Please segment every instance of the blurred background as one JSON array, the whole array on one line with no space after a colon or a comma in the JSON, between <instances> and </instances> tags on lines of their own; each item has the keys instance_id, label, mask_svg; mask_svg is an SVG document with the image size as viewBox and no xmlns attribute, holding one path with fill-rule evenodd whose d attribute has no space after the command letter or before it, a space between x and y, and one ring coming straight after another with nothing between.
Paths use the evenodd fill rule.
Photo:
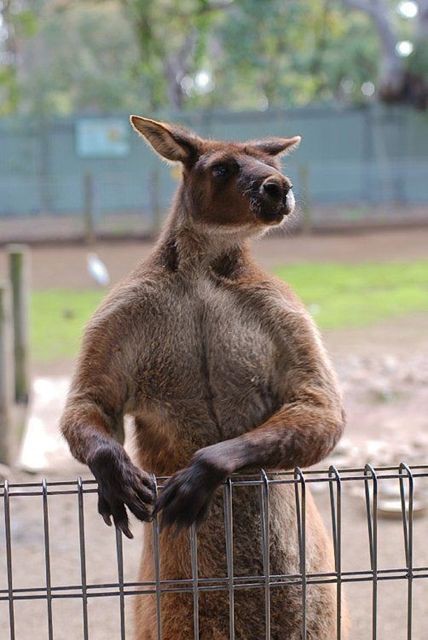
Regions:
<instances>
[{"instance_id":1,"label":"blurred background","mask_svg":"<svg viewBox=\"0 0 428 640\"><path fill-rule=\"evenodd\" d=\"M161 163L129 128L130 112L180 123L207 137L242 140L272 135L303 135L302 145L284 164L294 184L299 212L284 230L254 243L254 253L263 266L291 283L308 307L319 326L338 371L348 417L348 432L331 461L340 466L428 462L428 0L50 0L0 0L0 464L0 475L23 482L30 474L69 479L88 471L71 460L57 429L83 327L108 289L148 254L161 226L181 173ZM23 564L15 569L23 583L41 538L36 521L41 505L17 510L16 538ZM404 620L402 591L391 589L385 606L384 638L398 638L397 629ZM361 539L345 553L354 558L367 551L359 496L353 497L344 522L351 533L361 527ZM369 591L357 600L353 638L368 638ZM390 566L397 562L400 522L385 520L385 552ZM59 582L69 573L71 560L64 552L74 544L73 531L57 542ZM21 618L20 638L32 637L35 620L46 622L34 603ZM58 500L56 516L60 532L69 522L69 503ZM109 562L101 554L92 580L107 581ZM92 533L106 536L92 507L88 515ZM428 511L428 492L420 490L420 515ZM425 639L425 612L413 638ZM57 614L71 620L71 610ZM109 613L93 613L104 621ZM425 548L421 562L428 564Z\"/></svg>"},{"instance_id":2,"label":"blurred background","mask_svg":"<svg viewBox=\"0 0 428 640\"><path fill-rule=\"evenodd\" d=\"M177 120L211 137L238 138L299 132L305 142L289 166L313 227L375 223L409 223L425 219L428 123L425 111L428 103L428 0L302 0L298 2L279 0L160 0L151 3L140 0L1 0L0 9L0 236L5 239L76 239L95 228L99 237L130 237L155 233L175 187L174 178L131 133L127 117L132 112Z\"/></svg>"},{"instance_id":3,"label":"blurred background","mask_svg":"<svg viewBox=\"0 0 428 640\"><path fill-rule=\"evenodd\" d=\"M127 118L130 111L178 120L209 137L238 138L299 132L305 139L298 156L289 161L310 223L315 227L381 222L411 223L425 218L424 205L428 199L426 144L428 133L426 110L428 102L428 0L299 0L194 0L145 2L141 0L1 0L0 9L0 237L38 240L76 238L95 229L99 236L132 237L156 232L175 186L172 172L159 164L130 131Z\"/></svg>"}]
</instances>

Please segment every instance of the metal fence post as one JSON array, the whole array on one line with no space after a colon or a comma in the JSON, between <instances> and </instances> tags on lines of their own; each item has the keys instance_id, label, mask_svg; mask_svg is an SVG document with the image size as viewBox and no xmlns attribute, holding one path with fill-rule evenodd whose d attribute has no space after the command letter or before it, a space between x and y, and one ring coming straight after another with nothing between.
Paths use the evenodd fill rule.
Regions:
<instances>
[{"instance_id":1,"label":"metal fence post","mask_svg":"<svg viewBox=\"0 0 428 640\"><path fill-rule=\"evenodd\" d=\"M83 185L84 205L84 239L86 244L90 245L95 243L96 238L94 218L94 181L92 173L86 172L84 175Z\"/></svg>"},{"instance_id":2,"label":"metal fence post","mask_svg":"<svg viewBox=\"0 0 428 640\"><path fill-rule=\"evenodd\" d=\"M29 391L28 346L29 341L28 328L29 284L29 250L23 245L8 245L9 267L9 274L11 286L12 300L13 333L14 355L14 394L16 402L23 404L28 403Z\"/></svg>"},{"instance_id":3,"label":"metal fence post","mask_svg":"<svg viewBox=\"0 0 428 640\"><path fill-rule=\"evenodd\" d=\"M152 227L149 232L153 235L155 235L159 232L161 224L161 211L159 197L160 179L159 172L158 168L155 168L150 171L149 176L149 202L152 214Z\"/></svg>"},{"instance_id":4,"label":"metal fence post","mask_svg":"<svg viewBox=\"0 0 428 640\"><path fill-rule=\"evenodd\" d=\"M303 216L302 225L303 233L308 234L312 232L312 215L310 199L309 182L309 170L307 164L303 164L298 167L299 184L301 192L301 208Z\"/></svg>"},{"instance_id":5,"label":"metal fence post","mask_svg":"<svg viewBox=\"0 0 428 640\"><path fill-rule=\"evenodd\" d=\"M10 347L11 342L9 296L8 288L0 283L0 463L9 464L11 461L11 416L12 392L10 381L11 366Z\"/></svg>"},{"instance_id":6,"label":"metal fence post","mask_svg":"<svg viewBox=\"0 0 428 640\"><path fill-rule=\"evenodd\" d=\"M368 106L363 113L365 114L364 119L364 131L362 143L362 153L361 164L362 176L360 200L365 201L371 204L376 204L379 200L381 185L382 182L379 173L379 163L377 160L375 147L374 143L376 134L382 135L384 129L378 126L374 119L375 113L373 107Z\"/></svg>"}]
</instances>

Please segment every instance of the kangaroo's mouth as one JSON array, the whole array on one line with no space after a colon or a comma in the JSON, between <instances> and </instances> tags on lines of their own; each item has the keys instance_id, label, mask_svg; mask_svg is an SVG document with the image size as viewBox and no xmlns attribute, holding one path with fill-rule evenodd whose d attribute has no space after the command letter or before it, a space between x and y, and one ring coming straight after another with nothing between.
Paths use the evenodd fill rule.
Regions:
<instances>
[{"instance_id":1,"label":"kangaroo's mouth","mask_svg":"<svg viewBox=\"0 0 428 640\"><path fill-rule=\"evenodd\" d=\"M275 205L264 200L260 202L258 207L257 216L262 222L271 226L281 224L285 217L293 213L295 206L295 199L291 188L286 195L278 202Z\"/></svg>"},{"instance_id":2,"label":"kangaroo's mouth","mask_svg":"<svg viewBox=\"0 0 428 640\"><path fill-rule=\"evenodd\" d=\"M281 223L284 219L287 214L288 216L288 212L284 207L280 210L262 210L258 216L261 221L266 224L271 225L276 225Z\"/></svg>"}]
</instances>

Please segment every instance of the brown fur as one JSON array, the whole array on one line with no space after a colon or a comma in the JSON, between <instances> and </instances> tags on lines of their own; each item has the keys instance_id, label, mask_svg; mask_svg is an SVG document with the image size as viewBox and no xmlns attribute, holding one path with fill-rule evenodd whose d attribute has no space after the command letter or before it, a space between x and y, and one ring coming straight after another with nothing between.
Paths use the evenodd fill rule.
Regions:
<instances>
[{"instance_id":1,"label":"brown fur","mask_svg":"<svg viewBox=\"0 0 428 640\"><path fill-rule=\"evenodd\" d=\"M206 141L175 126L133 116L133 125L164 158L183 163L183 178L168 223L150 258L109 294L87 328L61 427L76 458L89 465L99 483L99 510L108 523L112 514L115 524L130 537L126 506L141 520L149 520L153 511L154 491L150 473L171 476L155 505L164 526L160 537L161 579L191 578L188 525L198 523L199 577L226 577L224 522L221 485L226 476L240 470L304 467L321 461L332 449L342 433L344 419L335 376L310 316L287 285L259 269L249 257L247 238L279 223L294 209L290 180L281 174L277 156L300 142L298 138L236 143ZM270 558L272 575L299 573L299 564L294 489L290 484L270 487ZM234 575L264 575L260 543L260 492L254 487L234 488ZM301 587L290 585L271 589L272 640L298 640L301 636ZM333 640L336 636L335 588L331 585L311 585L307 595L307 640ZM259 588L235 591L236 640L260 640L264 635L264 592ZM192 637L192 594L162 594L163 640L187 640ZM307 572L333 571L331 546L308 490L307 507ZM200 638L204 640L228 639L228 593L220 591L200 594ZM153 596L141 596L137 604L136 640L156 640L156 602ZM133 464L122 447L124 414L135 416L138 465ZM154 580L152 528L147 525L140 572L140 580Z\"/></svg>"}]
</instances>

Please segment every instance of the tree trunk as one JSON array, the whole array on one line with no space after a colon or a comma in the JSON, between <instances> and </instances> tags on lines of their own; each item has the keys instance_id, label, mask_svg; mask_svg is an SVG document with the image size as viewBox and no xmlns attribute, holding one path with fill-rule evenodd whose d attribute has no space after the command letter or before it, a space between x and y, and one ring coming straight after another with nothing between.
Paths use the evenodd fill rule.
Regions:
<instances>
[{"instance_id":1,"label":"tree trunk","mask_svg":"<svg viewBox=\"0 0 428 640\"><path fill-rule=\"evenodd\" d=\"M370 16L377 30L379 36L382 54L379 73L379 93L383 100L394 100L396 96L401 94L405 80L405 69L403 61L398 55L396 51L397 38L393 30L393 27L388 12L388 8L382 0L344 0L344 4L351 8L361 11Z\"/></svg>"},{"instance_id":2,"label":"tree trunk","mask_svg":"<svg viewBox=\"0 0 428 640\"><path fill-rule=\"evenodd\" d=\"M414 53L412 57L409 73L409 88L411 92L412 101L415 106L421 109L428 109L428 0L418 0L418 7L419 9L415 31Z\"/></svg>"},{"instance_id":3,"label":"tree trunk","mask_svg":"<svg viewBox=\"0 0 428 640\"><path fill-rule=\"evenodd\" d=\"M426 42L428 39L428 0L418 0L418 7L419 9L417 21L417 36L418 40L423 40Z\"/></svg>"},{"instance_id":4,"label":"tree trunk","mask_svg":"<svg viewBox=\"0 0 428 640\"><path fill-rule=\"evenodd\" d=\"M176 67L175 61L175 57L169 56L165 62L165 75L167 82L167 86L168 100L170 108L175 111L181 111L184 101L184 92L181 83L184 77Z\"/></svg>"},{"instance_id":5,"label":"tree trunk","mask_svg":"<svg viewBox=\"0 0 428 640\"><path fill-rule=\"evenodd\" d=\"M426 69L412 71L398 54L396 50L398 39L394 31L388 7L383 0L343 0L344 4L349 7L363 12L370 16L377 30L380 40L382 56L380 66L378 85L378 92L381 100L390 103L407 103L417 107L425 109L428 105L428 83L426 79L427 73ZM418 0L419 13L416 24L416 46L424 46L428 38L428 0Z\"/></svg>"},{"instance_id":6,"label":"tree trunk","mask_svg":"<svg viewBox=\"0 0 428 640\"><path fill-rule=\"evenodd\" d=\"M192 57L197 38L197 33L193 29L186 37L178 51L168 56L165 61L165 74L167 81L167 88L170 107L174 110L181 110L185 100L185 93L182 84L185 77L191 71Z\"/></svg>"}]
</instances>

